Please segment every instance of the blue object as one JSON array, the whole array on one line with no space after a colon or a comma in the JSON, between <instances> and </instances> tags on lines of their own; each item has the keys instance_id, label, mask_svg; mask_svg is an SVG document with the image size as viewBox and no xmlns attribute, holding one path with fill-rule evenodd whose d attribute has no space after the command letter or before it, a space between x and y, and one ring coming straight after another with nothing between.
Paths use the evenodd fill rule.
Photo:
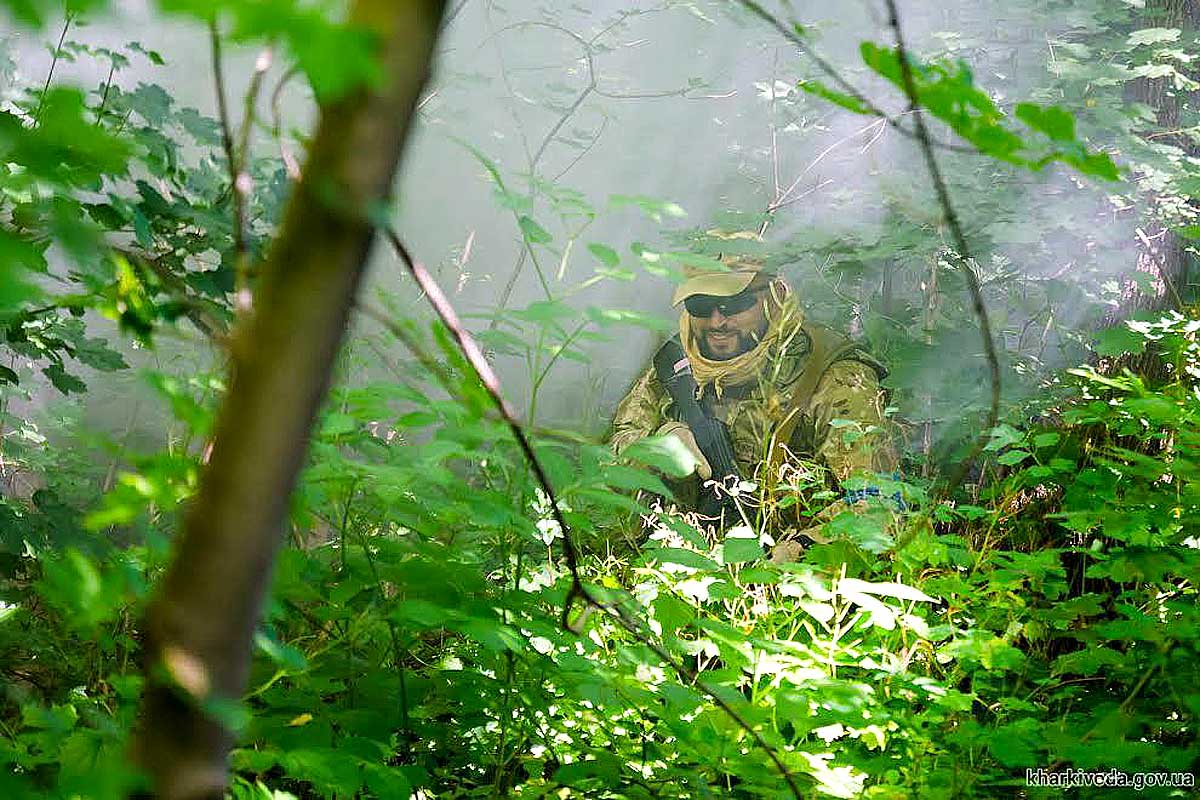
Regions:
<instances>
[{"instance_id":1,"label":"blue object","mask_svg":"<svg viewBox=\"0 0 1200 800\"><path fill-rule=\"evenodd\" d=\"M876 486L869 486L859 489L847 489L844 496L845 502L851 505L869 497L881 497L882 493L880 488ZM893 493L889 499L895 504L897 510L904 511L907 507L902 498L901 492L897 490ZM895 480L899 479L898 473L891 476Z\"/></svg>"}]
</instances>

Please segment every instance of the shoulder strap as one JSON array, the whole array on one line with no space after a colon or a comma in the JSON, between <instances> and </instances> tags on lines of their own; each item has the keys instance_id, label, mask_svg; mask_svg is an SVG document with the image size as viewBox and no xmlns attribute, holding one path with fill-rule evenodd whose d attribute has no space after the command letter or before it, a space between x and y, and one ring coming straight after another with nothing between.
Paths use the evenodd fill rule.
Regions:
<instances>
[{"instance_id":1,"label":"shoulder strap","mask_svg":"<svg viewBox=\"0 0 1200 800\"><path fill-rule=\"evenodd\" d=\"M728 432L724 424L714 417L708 403L697 400L697 385L685 352L677 335L667 341L654 356L654 368L660 382L674 403L682 420L692 432L698 446L716 474L721 476L738 475L736 460Z\"/></svg>"},{"instance_id":2,"label":"shoulder strap","mask_svg":"<svg viewBox=\"0 0 1200 800\"><path fill-rule=\"evenodd\" d=\"M874 369L881 380L888 372L883 365L860 348L856 342L826 327L817 325L804 325L803 334L807 336L810 348L805 366L792 388L788 412L776 427L771 438L770 449L769 475L772 481L787 454L786 448L811 401L821 380L833 365L844 360L858 360Z\"/></svg>"}]
</instances>

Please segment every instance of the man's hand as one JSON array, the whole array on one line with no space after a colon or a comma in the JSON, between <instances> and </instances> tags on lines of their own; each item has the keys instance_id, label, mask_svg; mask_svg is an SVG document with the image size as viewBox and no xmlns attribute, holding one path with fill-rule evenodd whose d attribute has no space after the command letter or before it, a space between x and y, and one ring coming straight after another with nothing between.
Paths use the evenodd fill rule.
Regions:
<instances>
[{"instance_id":1,"label":"man's hand","mask_svg":"<svg viewBox=\"0 0 1200 800\"><path fill-rule=\"evenodd\" d=\"M664 436L673 436L681 442L695 458L694 470L703 481L712 478L712 468L697 443L694 435L691 430L685 423L677 421L670 421L659 428L655 435Z\"/></svg>"},{"instance_id":2,"label":"man's hand","mask_svg":"<svg viewBox=\"0 0 1200 800\"><path fill-rule=\"evenodd\" d=\"M793 534L778 542L772 549L770 558L773 563L777 565L799 561L801 556L810 544L825 544L831 540L823 533L823 525L816 525Z\"/></svg>"}]
</instances>

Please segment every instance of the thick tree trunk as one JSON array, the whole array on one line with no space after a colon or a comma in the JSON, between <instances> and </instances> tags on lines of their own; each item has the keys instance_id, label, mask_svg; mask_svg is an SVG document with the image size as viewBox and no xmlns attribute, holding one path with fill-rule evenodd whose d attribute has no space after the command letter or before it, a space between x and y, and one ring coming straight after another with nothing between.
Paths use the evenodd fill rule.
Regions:
<instances>
[{"instance_id":1,"label":"thick tree trunk","mask_svg":"<svg viewBox=\"0 0 1200 800\"><path fill-rule=\"evenodd\" d=\"M287 501L305 457L309 430L327 388L374 234L370 220L388 196L419 93L426 80L444 4L443 0L356 0L351 20L376 34L380 80L323 109L304 175L296 188L275 245L264 266L255 310L234 337L231 385L219 415L214 445L198 494L188 509L171 565L145 620L146 688L141 726L135 738L134 755L151 779L154 796L166 798L221 798L227 779L227 755L233 739L219 714L244 693L255 631L287 512Z\"/></svg>"}]
</instances>

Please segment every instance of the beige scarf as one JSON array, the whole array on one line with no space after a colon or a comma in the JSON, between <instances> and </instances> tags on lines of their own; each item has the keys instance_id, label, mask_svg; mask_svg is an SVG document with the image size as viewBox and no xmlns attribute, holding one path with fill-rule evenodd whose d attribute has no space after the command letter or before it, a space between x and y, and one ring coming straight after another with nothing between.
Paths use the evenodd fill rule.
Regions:
<instances>
[{"instance_id":1,"label":"beige scarf","mask_svg":"<svg viewBox=\"0 0 1200 800\"><path fill-rule=\"evenodd\" d=\"M681 340L701 393L711 385L717 397L721 397L724 387L740 385L759 378L764 369L778 355L786 351L800 330L804 316L793 294L780 282L773 282L770 287L771 297L764 306L769 328L753 349L728 360L710 360L700 353L696 335L692 328L690 315L685 312L680 317Z\"/></svg>"}]
</instances>

